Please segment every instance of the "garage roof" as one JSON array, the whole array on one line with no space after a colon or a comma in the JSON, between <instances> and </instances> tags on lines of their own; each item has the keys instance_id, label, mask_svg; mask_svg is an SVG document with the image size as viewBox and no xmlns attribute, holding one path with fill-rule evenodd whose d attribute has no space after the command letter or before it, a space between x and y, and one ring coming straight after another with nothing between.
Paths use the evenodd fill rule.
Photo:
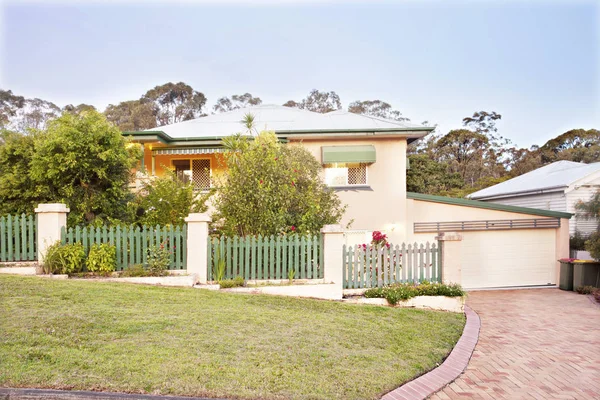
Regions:
<instances>
[{"instance_id":1,"label":"garage roof","mask_svg":"<svg viewBox=\"0 0 600 400\"><path fill-rule=\"evenodd\" d=\"M478 208L517 213L550 217L571 219L572 215L571 213L560 212L536 209L516 206L512 206L467 199L430 195L408 192L407 194L407 198L417 200L440 203L460 206Z\"/></svg>"}]
</instances>

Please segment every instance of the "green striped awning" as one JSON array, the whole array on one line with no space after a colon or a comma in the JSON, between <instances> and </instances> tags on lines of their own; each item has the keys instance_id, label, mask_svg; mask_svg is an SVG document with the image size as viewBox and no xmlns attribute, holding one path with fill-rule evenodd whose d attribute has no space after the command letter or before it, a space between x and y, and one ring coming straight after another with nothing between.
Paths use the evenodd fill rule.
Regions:
<instances>
[{"instance_id":1,"label":"green striped awning","mask_svg":"<svg viewBox=\"0 0 600 400\"><path fill-rule=\"evenodd\" d=\"M375 147L372 145L351 145L347 146L322 146L322 164L341 163L372 163L376 161L376 156Z\"/></svg>"},{"instance_id":2,"label":"green striped awning","mask_svg":"<svg viewBox=\"0 0 600 400\"><path fill-rule=\"evenodd\" d=\"M212 148L202 147L200 148L161 148L152 150L152 155L188 155L203 154L220 153L226 150L222 148Z\"/></svg>"}]
</instances>

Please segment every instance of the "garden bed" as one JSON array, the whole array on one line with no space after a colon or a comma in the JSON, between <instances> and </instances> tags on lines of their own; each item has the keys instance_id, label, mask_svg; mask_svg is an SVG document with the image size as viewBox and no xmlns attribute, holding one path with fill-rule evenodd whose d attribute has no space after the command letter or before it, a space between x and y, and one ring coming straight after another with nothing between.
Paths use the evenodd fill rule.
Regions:
<instances>
[{"instance_id":1,"label":"garden bed","mask_svg":"<svg viewBox=\"0 0 600 400\"><path fill-rule=\"evenodd\" d=\"M438 365L451 351L463 331L465 316L460 314L400 308L359 306L342 303L270 296L243 296L217 291L145 286L102 284L79 279L53 280L5 275L0 277L0 314L2 337L0 341L0 387L29 387L252 399L375 399Z\"/></svg>"}]
</instances>

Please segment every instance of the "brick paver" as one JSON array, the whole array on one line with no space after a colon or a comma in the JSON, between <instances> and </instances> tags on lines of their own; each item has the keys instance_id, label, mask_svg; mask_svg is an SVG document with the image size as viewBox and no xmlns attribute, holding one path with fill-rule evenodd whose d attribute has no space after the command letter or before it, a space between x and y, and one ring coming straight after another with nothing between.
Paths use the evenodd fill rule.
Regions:
<instances>
[{"instance_id":1,"label":"brick paver","mask_svg":"<svg viewBox=\"0 0 600 400\"><path fill-rule=\"evenodd\" d=\"M470 292L467 304L479 315L481 322L479 341L466 370L458 379L429 398L435 400L466 399L600 399L600 308L586 296L557 289L530 289L526 290L487 291Z\"/></svg>"}]
</instances>

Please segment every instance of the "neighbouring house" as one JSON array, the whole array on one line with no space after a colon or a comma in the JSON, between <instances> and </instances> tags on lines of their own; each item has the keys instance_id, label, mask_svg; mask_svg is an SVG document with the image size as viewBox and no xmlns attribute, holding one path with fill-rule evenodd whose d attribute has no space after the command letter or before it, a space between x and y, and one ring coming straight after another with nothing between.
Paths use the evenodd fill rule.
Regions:
<instances>
[{"instance_id":1,"label":"neighbouring house","mask_svg":"<svg viewBox=\"0 0 600 400\"><path fill-rule=\"evenodd\" d=\"M473 193L467 196L471 199L506 205L510 205L555 211L565 212L576 214L576 203L581 202L587 202L600 188L600 162L588 164L568 161L558 161L498 184ZM587 219L579 215L575 215L570 224L570 235L578 231L585 235L592 233L597 229L599 220Z\"/></svg>"},{"instance_id":2,"label":"neighbouring house","mask_svg":"<svg viewBox=\"0 0 600 400\"><path fill-rule=\"evenodd\" d=\"M462 284L467 288L475 288L557 284L559 258L568 257L569 227L569 213L494 204L486 202L406 193L407 145L431 132L434 128L339 111L323 114L275 105L261 105L209 116L143 131L123 133L143 146L143 156L138 169L150 175L162 175L166 168L173 168L180 179L193 181L199 191L210 188L215 176L224 171L222 138L246 130L241 122L246 114L253 114L255 129L274 131L282 141L302 144L322 163L324 181L338 193L341 199L348 207L341 226L353 220L352 229L360 231L360 242L373 230L385 231L392 243L435 241L440 234L459 233L461 253L447 256L460 258L459 266L444 279Z\"/></svg>"}]
</instances>

